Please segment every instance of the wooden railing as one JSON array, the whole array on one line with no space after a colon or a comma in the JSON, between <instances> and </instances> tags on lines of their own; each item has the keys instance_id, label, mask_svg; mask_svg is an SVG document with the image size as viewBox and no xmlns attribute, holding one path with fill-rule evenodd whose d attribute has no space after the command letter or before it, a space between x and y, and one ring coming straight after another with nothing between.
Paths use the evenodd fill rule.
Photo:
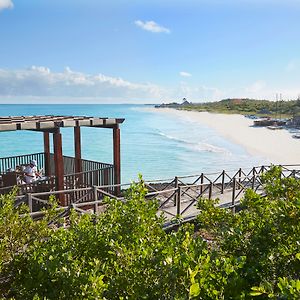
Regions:
<instances>
[{"instance_id":1,"label":"wooden railing","mask_svg":"<svg viewBox=\"0 0 300 300\"><path fill-rule=\"evenodd\" d=\"M45 166L44 155L43 151L39 153L35 153L31 154L8 157L6 157L0 158L0 174L3 174L7 172L7 170L11 169L15 169L17 165L18 166L27 164L32 160L36 160L38 164L39 168L43 168L43 170Z\"/></svg>"},{"instance_id":2,"label":"wooden railing","mask_svg":"<svg viewBox=\"0 0 300 300\"><path fill-rule=\"evenodd\" d=\"M40 169L45 168L45 155L43 151L38 153L28 154L8 157L4 157L0 158L0 174L6 173L8 169L14 169L18 166L22 165L29 164L30 160L36 160L38 165ZM82 171L84 172L94 170L101 169L112 166L111 164L90 160L82 159ZM75 158L68 156L63 156L64 162L64 174L71 174L75 173ZM51 175L54 175L54 169L55 171L54 162L54 154L50 153Z\"/></svg>"},{"instance_id":3,"label":"wooden railing","mask_svg":"<svg viewBox=\"0 0 300 300\"><path fill-rule=\"evenodd\" d=\"M66 175L64 176L64 180L66 187L66 189L72 189L84 187L95 186L109 186L113 184L114 180L114 176L113 172L114 172L113 166L109 165L107 165L104 167L99 169L77 173Z\"/></svg>"},{"instance_id":4,"label":"wooden railing","mask_svg":"<svg viewBox=\"0 0 300 300\"><path fill-rule=\"evenodd\" d=\"M210 198L220 198L220 206L229 208L234 211L245 191L250 188L260 193L264 193L261 176L272 167L270 166L261 166L246 170L239 169L237 172L230 172L222 171L221 173L205 174L178 177L168 180L158 180L144 183L148 189L146 197L150 202L153 198L159 201L159 211L163 213L166 217L166 224L169 224L173 218L180 217L187 220L194 218L198 213L195 206L200 197ZM66 214L73 208L81 213L98 213L104 210L103 205L103 197L108 196L123 201L127 200L123 196L117 197L114 193L116 186L124 190L131 184L123 184L121 185L106 185L72 189L61 191L34 193L30 193L26 196L18 197L18 203L28 203L34 217L40 216L44 213L38 211L40 206L48 205L47 198L51 195L58 197L62 192L67 200L67 206L61 208ZM300 165L282 165L282 177L291 177L300 179Z\"/></svg>"},{"instance_id":5,"label":"wooden railing","mask_svg":"<svg viewBox=\"0 0 300 300\"><path fill-rule=\"evenodd\" d=\"M83 159L81 160L82 164L82 171L85 172L97 170L112 167L113 165L111 164L100 162ZM74 174L75 172L75 158L73 157L67 156L63 156L64 166L64 174ZM54 154L50 153L50 163L51 175L55 175L54 170L55 170L54 159Z\"/></svg>"},{"instance_id":6,"label":"wooden railing","mask_svg":"<svg viewBox=\"0 0 300 300\"><path fill-rule=\"evenodd\" d=\"M17 188L17 195L24 195L28 193L40 192L48 191L46 192L50 193L55 190L55 178L56 177L52 176L44 180L39 180L29 184L19 184L16 186L9 186L1 187L0 190L0 195L5 194L10 192L15 188Z\"/></svg>"},{"instance_id":7,"label":"wooden railing","mask_svg":"<svg viewBox=\"0 0 300 300\"><path fill-rule=\"evenodd\" d=\"M64 178L65 189L72 189L93 186L112 185L114 182L114 170L113 165L110 164L82 159L82 168L83 172L79 173L75 173L75 158L67 156L64 156ZM14 169L18 166L28 164L32 160L36 160L39 169L45 169L45 154L43 152L31 154L9 157L0 158L0 175L7 173L8 169ZM51 172L47 179L34 182L30 184L18 184L18 194L20 195L28 193L51 191L55 190L55 186L56 180L54 172L55 169L54 164L54 155L50 153L50 168ZM13 185L0 187L0 194L6 193L12 190Z\"/></svg>"}]
</instances>

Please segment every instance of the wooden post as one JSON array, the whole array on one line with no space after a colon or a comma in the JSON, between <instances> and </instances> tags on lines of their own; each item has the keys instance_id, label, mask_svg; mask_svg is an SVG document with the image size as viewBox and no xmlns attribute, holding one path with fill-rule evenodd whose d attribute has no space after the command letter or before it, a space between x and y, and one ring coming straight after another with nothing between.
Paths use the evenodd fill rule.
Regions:
<instances>
[{"instance_id":1,"label":"wooden post","mask_svg":"<svg viewBox=\"0 0 300 300\"><path fill-rule=\"evenodd\" d=\"M81 137L80 126L76 126L75 128L74 126L74 140L75 158L75 173L79 173L82 172L81 152Z\"/></svg>"},{"instance_id":2,"label":"wooden post","mask_svg":"<svg viewBox=\"0 0 300 300\"><path fill-rule=\"evenodd\" d=\"M177 190L178 188L178 178L179 177L175 176L174 183L175 186L174 186ZM174 197L174 206L176 206L177 200L177 192L175 192Z\"/></svg>"},{"instance_id":3,"label":"wooden post","mask_svg":"<svg viewBox=\"0 0 300 300\"><path fill-rule=\"evenodd\" d=\"M178 186L177 199L177 215L179 216L181 213L181 186Z\"/></svg>"},{"instance_id":4,"label":"wooden post","mask_svg":"<svg viewBox=\"0 0 300 300\"><path fill-rule=\"evenodd\" d=\"M204 179L204 175L202 172L201 176L200 185L201 183L200 189L200 193L202 197L203 191L203 187Z\"/></svg>"},{"instance_id":5,"label":"wooden post","mask_svg":"<svg viewBox=\"0 0 300 300\"><path fill-rule=\"evenodd\" d=\"M224 188L225 180L225 170L223 170L222 175L222 179L221 194L225 193L224 192Z\"/></svg>"},{"instance_id":6,"label":"wooden post","mask_svg":"<svg viewBox=\"0 0 300 300\"><path fill-rule=\"evenodd\" d=\"M33 208L32 195L33 194L29 193L27 195L28 201L29 211L30 213L33 212Z\"/></svg>"},{"instance_id":7,"label":"wooden post","mask_svg":"<svg viewBox=\"0 0 300 300\"><path fill-rule=\"evenodd\" d=\"M121 182L121 166L120 147L120 130L118 125L115 125L113 128L113 152L114 172L114 184L120 184ZM118 187L115 187L115 194L118 196L120 193L120 186L116 186Z\"/></svg>"},{"instance_id":8,"label":"wooden post","mask_svg":"<svg viewBox=\"0 0 300 300\"><path fill-rule=\"evenodd\" d=\"M208 199L210 200L212 197L212 192L213 184L214 183L210 182L209 187L209 192Z\"/></svg>"},{"instance_id":9,"label":"wooden post","mask_svg":"<svg viewBox=\"0 0 300 300\"><path fill-rule=\"evenodd\" d=\"M253 174L252 181L252 190L255 190L255 183L256 177L255 179L255 174Z\"/></svg>"},{"instance_id":10,"label":"wooden post","mask_svg":"<svg viewBox=\"0 0 300 300\"><path fill-rule=\"evenodd\" d=\"M44 156L45 176L50 176L51 174L50 156L50 145L49 132L45 132L43 133L44 141Z\"/></svg>"},{"instance_id":11,"label":"wooden post","mask_svg":"<svg viewBox=\"0 0 300 300\"><path fill-rule=\"evenodd\" d=\"M98 193L97 186L93 186L93 191L94 201L97 201L98 199Z\"/></svg>"},{"instance_id":12,"label":"wooden post","mask_svg":"<svg viewBox=\"0 0 300 300\"><path fill-rule=\"evenodd\" d=\"M104 175L103 180L103 185L107 185L111 184L109 178L110 178L109 173L109 169L107 168L105 168L103 172L103 177Z\"/></svg>"},{"instance_id":13,"label":"wooden post","mask_svg":"<svg viewBox=\"0 0 300 300\"><path fill-rule=\"evenodd\" d=\"M232 211L234 214L235 210L235 200L236 184L236 178L233 178L233 182L232 197Z\"/></svg>"},{"instance_id":14,"label":"wooden post","mask_svg":"<svg viewBox=\"0 0 300 300\"><path fill-rule=\"evenodd\" d=\"M97 188L98 187L94 186L93 187L94 201L96 201L98 200L98 193ZM94 214L97 214L98 207L97 202L95 202L94 205Z\"/></svg>"},{"instance_id":15,"label":"wooden post","mask_svg":"<svg viewBox=\"0 0 300 300\"><path fill-rule=\"evenodd\" d=\"M239 183L237 187L238 190L241 189L241 183L242 169L240 168L238 172L239 180L238 178L238 183Z\"/></svg>"},{"instance_id":16,"label":"wooden post","mask_svg":"<svg viewBox=\"0 0 300 300\"><path fill-rule=\"evenodd\" d=\"M59 190L64 190L64 165L62 151L62 137L59 129L57 129L53 134L54 155L55 169L56 185L56 189ZM62 193L59 194L60 205L65 206L66 206L65 197L66 196Z\"/></svg>"},{"instance_id":17,"label":"wooden post","mask_svg":"<svg viewBox=\"0 0 300 300\"><path fill-rule=\"evenodd\" d=\"M252 170L252 177L253 175L252 180L252 188L254 191L255 188L255 184L256 178L255 174L256 176L256 171L254 167Z\"/></svg>"}]
</instances>

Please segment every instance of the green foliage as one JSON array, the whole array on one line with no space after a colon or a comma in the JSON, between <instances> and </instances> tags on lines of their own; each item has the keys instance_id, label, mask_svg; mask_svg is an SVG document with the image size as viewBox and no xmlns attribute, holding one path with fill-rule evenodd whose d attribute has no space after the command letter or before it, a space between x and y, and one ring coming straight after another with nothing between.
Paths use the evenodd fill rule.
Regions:
<instances>
[{"instance_id":1,"label":"green foliage","mask_svg":"<svg viewBox=\"0 0 300 300\"><path fill-rule=\"evenodd\" d=\"M265 100L243 99L225 99L217 102L197 103L183 106L178 108L187 110L191 110L206 111L224 113L240 113L244 114L273 115L276 117L283 117L297 115L300 113L299 100L283 101L278 102Z\"/></svg>"},{"instance_id":2,"label":"green foliage","mask_svg":"<svg viewBox=\"0 0 300 300\"><path fill-rule=\"evenodd\" d=\"M204 200L199 201L199 208L202 212L198 218L199 226L215 237L215 246L223 256L244 257L245 261L243 267L238 271L241 284L238 288L253 296L267 297L272 298L283 296L287 299L299 299L291 295L299 295L297 288L297 279L299 278L300 264L299 256L300 248L299 234L300 230L300 181L293 178L282 178L280 168L275 167L263 177L266 195L265 197L259 196L251 190L248 190L241 204L242 210L236 214L232 214L228 211L215 207L210 201Z\"/></svg>"},{"instance_id":3,"label":"green foliage","mask_svg":"<svg viewBox=\"0 0 300 300\"><path fill-rule=\"evenodd\" d=\"M0 276L2 280L0 282L0 290L2 295L6 293L8 287L16 272L15 260L24 253L29 245L48 236L49 230L47 223L48 218L47 217L42 221L38 222L34 222L28 214L28 206L22 205L15 207L15 202L16 190L14 190L9 194L0 196ZM49 218L52 211L48 210L47 215Z\"/></svg>"},{"instance_id":4,"label":"green foliage","mask_svg":"<svg viewBox=\"0 0 300 300\"><path fill-rule=\"evenodd\" d=\"M167 233L161 228L165 220L157 214L158 202L145 200L146 189L142 181L131 186L126 195L126 202L105 198L106 211L98 216L88 214L80 216L73 211L70 216L69 229L47 226L49 220L54 214L54 208L48 212L45 219L36 222L26 215L26 207L14 208L14 193L1 198L0 212L1 256L1 297L20 299L253 299L299 299L300 287L299 277L300 263L299 234L300 186L298 180L280 177L280 169L275 168L264 177L266 197L261 197L249 189L242 203L243 208L237 215L215 206L217 202L200 198L198 205L200 212L197 222L197 231L191 224L181 225L178 230ZM208 242L203 236L209 237Z\"/></svg>"}]
</instances>

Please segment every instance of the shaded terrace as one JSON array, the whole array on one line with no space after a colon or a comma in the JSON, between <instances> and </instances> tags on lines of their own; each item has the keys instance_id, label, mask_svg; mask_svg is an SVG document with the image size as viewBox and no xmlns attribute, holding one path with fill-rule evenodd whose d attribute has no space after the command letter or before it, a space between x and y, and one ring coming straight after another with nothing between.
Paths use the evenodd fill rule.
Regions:
<instances>
[{"instance_id":1,"label":"shaded terrace","mask_svg":"<svg viewBox=\"0 0 300 300\"><path fill-rule=\"evenodd\" d=\"M44 152L28 154L10 157L0 158L0 169L1 183L0 193L5 193L11 190L14 185L18 185L20 194L25 194L30 192L60 190L82 187L88 187L94 185L109 185L121 183L120 138L120 131L119 124L123 123L125 119L100 118L81 116L57 116L48 115L44 116L36 116L0 117L0 131L13 131L24 130L37 131L43 133ZM113 164L87 160L81 158L81 127L107 128L112 129L113 133ZM28 164L32 159L36 160L39 168L43 169L43 178L30 184L25 184L20 181L20 174L19 167ZM62 136L61 127L74 127L74 145L75 153L74 157L64 156L62 149ZM53 141L53 152L50 151L50 135L52 135ZM63 193L60 197L61 205L66 201L65 196ZM118 188L113 192L118 193Z\"/></svg>"}]
</instances>

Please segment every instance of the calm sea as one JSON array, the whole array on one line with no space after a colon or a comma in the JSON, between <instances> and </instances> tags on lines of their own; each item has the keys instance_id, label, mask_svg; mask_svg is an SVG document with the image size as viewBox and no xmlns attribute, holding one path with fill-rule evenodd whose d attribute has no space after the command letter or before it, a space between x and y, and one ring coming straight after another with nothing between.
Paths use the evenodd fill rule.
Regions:
<instances>
[{"instance_id":1,"label":"calm sea","mask_svg":"<svg viewBox=\"0 0 300 300\"><path fill-rule=\"evenodd\" d=\"M136 179L140 172L145 179L162 179L182 175L218 172L222 170L235 169L242 167L250 167L262 163L262 158L250 156L243 147L229 142L212 129L196 123L187 119L179 119L175 116L158 113L144 105L0 105L0 116L37 115L49 114L58 115L82 115L100 117L125 118L125 122L121 126L122 178L123 182L129 182ZM86 128L82 127L82 158L112 163L112 130L99 128ZM43 151L43 137L41 133L28 131L17 131L13 132L0 132L0 157L32 153ZM63 128L63 150L65 155L74 155L73 138L73 128Z\"/></svg>"}]
</instances>

